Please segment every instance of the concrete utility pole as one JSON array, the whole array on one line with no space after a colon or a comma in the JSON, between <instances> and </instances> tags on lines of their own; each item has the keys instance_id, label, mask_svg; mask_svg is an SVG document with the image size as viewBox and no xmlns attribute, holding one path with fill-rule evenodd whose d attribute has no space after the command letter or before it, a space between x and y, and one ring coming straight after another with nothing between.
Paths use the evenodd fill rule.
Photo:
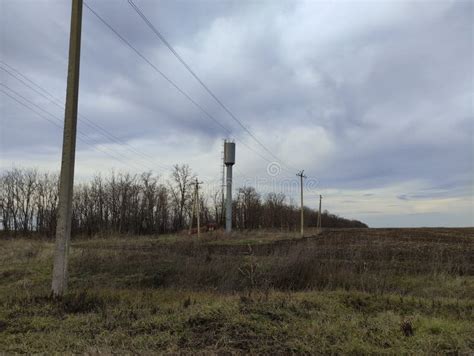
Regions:
<instances>
[{"instance_id":1,"label":"concrete utility pole","mask_svg":"<svg viewBox=\"0 0 474 356\"><path fill-rule=\"evenodd\" d=\"M200 210L199 189L199 185L204 183L203 182L199 182L197 178L195 180L194 186L195 185L193 197L192 210L190 219L189 234L193 233L192 232L193 220L194 216L194 212L196 209L197 219L197 236L199 239L200 235Z\"/></svg>"},{"instance_id":2,"label":"concrete utility pole","mask_svg":"<svg viewBox=\"0 0 474 356\"><path fill-rule=\"evenodd\" d=\"M69 48L69 56L65 113L62 156L60 179L58 214L52 283L52 293L54 297L59 297L63 295L67 287L67 271L69 244L71 232L72 204L74 175L76 136L80 62L81 32L83 0L72 0L71 21Z\"/></svg>"},{"instance_id":3,"label":"concrete utility pole","mask_svg":"<svg viewBox=\"0 0 474 356\"><path fill-rule=\"evenodd\" d=\"M296 175L300 177L300 181L301 197L301 219L300 224L301 226L300 231L301 237L304 237L304 214L303 195L303 178L306 178L306 176L304 176L304 169L297 174Z\"/></svg>"},{"instance_id":4,"label":"concrete utility pole","mask_svg":"<svg viewBox=\"0 0 474 356\"><path fill-rule=\"evenodd\" d=\"M321 230L321 218L322 210L321 212L322 200L322 195L320 195L319 207L319 211L317 224L318 232L322 231Z\"/></svg>"},{"instance_id":5,"label":"concrete utility pole","mask_svg":"<svg viewBox=\"0 0 474 356\"><path fill-rule=\"evenodd\" d=\"M194 189L192 201L191 212L189 225L189 229L188 234L191 235L192 233L193 220L194 216L195 206L196 189Z\"/></svg>"},{"instance_id":6,"label":"concrete utility pole","mask_svg":"<svg viewBox=\"0 0 474 356\"><path fill-rule=\"evenodd\" d=\"M195 192L197 209L197 233L198 239L200 236L200 208L199 191L199 185L203 183L202 182L198 182L198 180L196 177L195 186Z\"/></svg>"}]
</instances>

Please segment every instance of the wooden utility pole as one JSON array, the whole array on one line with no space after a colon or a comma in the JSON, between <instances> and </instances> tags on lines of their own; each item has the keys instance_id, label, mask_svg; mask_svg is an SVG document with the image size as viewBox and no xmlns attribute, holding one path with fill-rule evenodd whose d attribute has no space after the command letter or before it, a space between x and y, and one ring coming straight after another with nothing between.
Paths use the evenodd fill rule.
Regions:
<instances>
[{"instance_id":1,"label":"wooden utility pole","mask_svg":"<svg viewBox=\"0 0 474 356\"><path fill-rule=\"evenodd\" d=\"M304 176L304 169L297 174L300 178L301 199L301 212L300 231L301 237L304 237L304 214L303 195L303 178L306 178L306 176Z\"/></svg>"},{"instance_id":2,"label":"wooden utility pole","mask_svg":"<svg viewBox=\"0 0 474 356\"><path fill-rule=\"evenodd\" d=\"M83 0L72 0L71 21L69 48L69 56L66 97L64 129L59 194L58 213L52 282L52 295L55 297L61 297L67 289L67 275L68 255L71 231L72 205L74 177L75 155L78 101L80 62L81 31Z\"/></svg>"},{"instance_id":3,"label":"wooden utility pole","mask_svg":"<svg viewBox=\"0 0 474 356\"><path fill-rule=\"evenodd\" d=\"M318 196L320 197L319 206L319 211L317 224L318 232L322 231L321 230L321 218L322 210L321 212L322 200L322 195Z\"/></svg>"}]
</instances>

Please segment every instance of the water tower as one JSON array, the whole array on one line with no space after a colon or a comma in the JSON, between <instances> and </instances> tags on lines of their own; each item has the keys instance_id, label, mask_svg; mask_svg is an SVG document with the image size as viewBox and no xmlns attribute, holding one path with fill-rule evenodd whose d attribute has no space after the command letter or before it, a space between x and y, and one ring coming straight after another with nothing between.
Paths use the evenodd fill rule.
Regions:
<instances>
[{"instance_id":1,"label":"water tower","mask_svg":"<svg viewBox=\"0 0 474 356\"><path fill-rule=\"evenodd\" d=\"M235 163L235 143L231 142L225 141L224 146L224 163L226 166L226 232L230 233L232 229L232 167Z\"/></svg>"}]
</instances>

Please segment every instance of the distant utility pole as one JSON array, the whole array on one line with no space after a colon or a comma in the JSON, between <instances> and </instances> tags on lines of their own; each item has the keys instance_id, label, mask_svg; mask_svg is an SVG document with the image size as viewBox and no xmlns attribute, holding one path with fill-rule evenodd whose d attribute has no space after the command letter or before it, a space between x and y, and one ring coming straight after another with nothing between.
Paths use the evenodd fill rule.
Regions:
<instances>
[{"instance_id":1,"label":"distant utility pole","mask_svg":"<svg viewBox=\"0 0 474 356\"><path fill-rule=\"evenodd\" d=\"M317 225L318 232L322 231L321 230L321 216L322 212L321 208L322 204L322 195L318 196L320 197L319 206L319 211Z\"/></svg>"},{"instance_id":2,"label":"distant utility pole","mask_svg":"<svg viewBox=\"0 0 474 356\"><path fill-rule=\"evenodd\" d=\"M199 185L203 183L201 181L200 183L196 177L195 186L195 194L197 210L197 233L198 239L200 236L200 206L199 189Z\"/></svg>"},{"instance_id":3,"label":"distant utility pole","mask_svg":"<svg viewBox=\"0 0 474 356\"><path fill-rule=\"evenodd\" d=\"M68 254L71 231L72 207L74 176L78 100L79 82L80 57L81 37L81 29L83 0L72 0L71 21L69 48L69 56L66 97L64 129L59 193L58 214L52 283L52 296L59 297L63 295L67 287L67 274Z\"/></svg>"},{"instance_id":4,"label":"distant utility pole","mask_svg":"<svg viewBox=\"0 0 474 356\"><path fill-rule=\"evenodd\" d=\"M304 174L304 169L297 174L296 175L300 177L300 181L301 197L301 219L300 223L301 227L300 232L302 238L304 235L304 214L303 195L303 179L307 177Z\"/></svg>"},{"instance_id":5,"label":"distant utility pole","mask_svg":"<svg viewBox=\"0 0 474 356\"><path fill-rule=\"evenodd\" d=\"M193 220L194 216L194 211L196 208L197 222L197 236L199 239L200 235L200 210L199 189L199 185L204 183L203 182L199 182L197 178L196 179L194 185L195 185L193 201L192 206L192 210L190 222L189 233L190 235L192 231Z\"/></svg>"}]
</instances>

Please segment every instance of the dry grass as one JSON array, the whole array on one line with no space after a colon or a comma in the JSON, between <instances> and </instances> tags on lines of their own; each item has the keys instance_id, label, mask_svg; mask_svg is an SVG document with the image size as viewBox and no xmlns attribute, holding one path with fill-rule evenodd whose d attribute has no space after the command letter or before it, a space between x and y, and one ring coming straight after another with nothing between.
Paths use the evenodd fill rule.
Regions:
<instances>
[{"instance_id":1,"label":"dry grass","mask_svg":"<svg viewBox=\"0 0 474 356\"><path fill-rule=\"evenodd\" d=\"M119 287L126 282L127 286L152 288L167 287L206 290L210 289L222 292L237 292L249 289L303 290L310 289L343 289L377 293L394 292L403 295L408 294L428 296L441 279L455 280L461 276L472 276L474 272L473 230L369 230L329 230L319 235L303 239L290 238L277 240L257 238L252 244L248 244L249 235L220 242L211 236L205 237L200 241L190 237L178 237L173 243L168 239L105 240L83 241L75 243L71 260L72 275L89 276L91 284ZM466 285L453 286L445 290L441 284L439 293L446 297L473 291L469 280ZM422 283L418 289L417 284L421 279Z\"/></svg>"},{"instance_id":2,"label":"dry grass","mask_svg":"<svg viewBox=\"0 0 474 356\"><path fill-rule=\"evenodd\" d=\"M238 234L226 239L218 233L206 235L200 240L187 236L141 237L77 240L72 244L70 270L70 293L60 302L49 299L52 250L51 242L16 239L0 241L0 351L17 352L161 352L313 353L354 353L358 354L403 353L470 353L474 348L474 229L350 229L331 230L303 239L290 235L268 232ZM407 335L407 324L413 329Z\"/></svg>"}]
</instances>

